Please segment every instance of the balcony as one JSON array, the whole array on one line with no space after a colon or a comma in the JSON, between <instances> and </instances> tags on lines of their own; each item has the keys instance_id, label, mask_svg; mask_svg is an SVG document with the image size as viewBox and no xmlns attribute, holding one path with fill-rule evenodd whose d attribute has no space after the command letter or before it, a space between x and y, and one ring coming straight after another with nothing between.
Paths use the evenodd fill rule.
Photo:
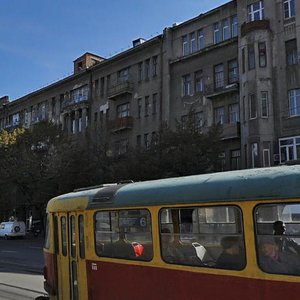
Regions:
<instances>
[{"instance_id":1,"label":"balcony","mask_svg":"<svg viewBox=\"0 0 300 300\"><path fill-rule=\"evenodd\" d=\"M88 107L88 96L74 99L70 99L64 100L63 105L62 103L62 108L64 111L69 110L73 110Z\"/></svg>"},{"instance_id":2,"label":"balcony","mask_svg":"<svg viewBox=\"0 0 300 300\"><path fill-rule=\"evenodd\" d=\"M242 37L249 33L250 32L258 30L269 30L270 28L270 21L266 19L262 19L264 20L258 20L250 22L246 22L241 25L241 35Z\"/></svg>"},{"instance_id":3,"label":"balcony","mask_svg":"<svg viewBox=\"0 0 300 300\"><path fill-rule=\"evenodd\" d=\"M218 87L215 86L215 84L206 85L205 88L204 94L207 98L211 98L218 97L218 96L230 93L239 92L239 86L238 82L235 82L235 83L224 85L226 84L220 84L220 82Z\"/></svg>"},{"instance_id":4,"label":"balcony","mask_svg":"<svg viewBox=\"0 0 300 300\"><path fill-rule=\"evenodd\" d=\"M231 139L240 138L240 122L236 122L238 123L228 124L223 124L222 127L223 130L221 134L221 139L223 140L227 140Z\"/></svg>"},{"instance_id":5,"label":"balcony","mask_svg":"<svg viewBox=\"0 0 300 300\"><path fill-rule=\"evenodd\" d=\"M112 100L114 100L119 97L128 94L132 94L133 92L133 83L130 81L121 81L123 82L119 82L114 85L110 86L108 90L108 98Z\"/></svg>"},{"instance_id":6,"label":"balcony","mask_svg":"<svg viewBox=\"0 0 300 300\"><path fill-rule=\"evenodd\" d=\"M109 128L113 133L117 133L116 132L128 129L132 129L133 127L133 117L129 116L125 117L119 118L114 119L116 120L111 120L109 123Z\"/></svg>"}]
</instances>

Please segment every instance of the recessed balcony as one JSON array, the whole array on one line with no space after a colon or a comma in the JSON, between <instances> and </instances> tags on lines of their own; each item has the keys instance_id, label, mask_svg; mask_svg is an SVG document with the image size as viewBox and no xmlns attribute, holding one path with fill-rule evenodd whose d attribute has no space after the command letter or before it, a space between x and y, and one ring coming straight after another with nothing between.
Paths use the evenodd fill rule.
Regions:
<instances>
[{"instance_id":1,"label":"recessed balcony","mask_svg":"<svg viewBox=\"0 0 300 300\"><path fill-rule=\"evenodd\" d=\"M239 138L240 138L240 122L235 122L237 123L227 124L223 124L222 127L223 130L221 134L221 139L224 140Z\"/></svg>"},{"instance_id":2,"label":"recessed balcony","mask_svg":"<svg viewBox=\"0 0 300 300\"><path fill-rule=\"evenodd\" d=\"M109 123L109 128L112 132L116 133L116 132L128 129L132 129L133 127L133 117L129 116L125 117L119 118L114 119L116 120L111 120Z\"/></svg>"},{"instance_id":3,"label":"recessed balcony","mask_svg":"<svg viewBox=\"0 0 300 300\"><path fill-rule=\"evenodd\" d=\"M215 84L207 85L205 86L205 90L204 94L207 98L211 98L218 97L218 96L230 93L239 92L239 86L238 82L234 82L236 83L226 84L221 84L219 83L217 87Z\"/></svg>"},{"instance_id":4,"label":"recessed balcony","mask_svg":"<svg viewBox=\"0 0 300 300\"><path fill-rule=\"evenodd\" d=\"M124 81L120 82L117 82L119 83L110 86L108 90L108 98L112 100L114 100L119 97L128 94L132 94L133 92L133 83L130 81Z\"/></svg>"}]
</instances>

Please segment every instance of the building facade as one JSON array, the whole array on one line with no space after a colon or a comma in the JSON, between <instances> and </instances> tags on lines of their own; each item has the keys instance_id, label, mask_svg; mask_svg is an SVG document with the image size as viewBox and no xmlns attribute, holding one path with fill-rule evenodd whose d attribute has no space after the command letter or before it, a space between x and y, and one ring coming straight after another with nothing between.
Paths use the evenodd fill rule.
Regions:
<instances>
[{"instance_id":1,"label":"building facade","mask_svg":"<svg viewBox=\"0 0 300 300\"><path fill-rule=\"evenodd\" d=\"M7 96L0 99L0 129L11 129L17 126L29 127L42 120L48 120L60 125L62 129L77 136L89 135L95 143L108 143L108 150L111 155L119 155L126 152L131 147L147 147L155 140L162 125L167 124L174 130L177 121L184 122L190 112L193 112L197 129L204 131L214 124L221 124L223 131L221 136L223 148L222 158L224 170L270 166L300 159L300 76L299 59L300 39L300 2L295 0L276 0L272 1L240 0L232 1L180 24L165 28L162 34L147 41L140 39L134 40L132 48L108 59L90 53L86 53L74 61L74 74L46 87L10 102Z\"/></svg>"}]
</instances>

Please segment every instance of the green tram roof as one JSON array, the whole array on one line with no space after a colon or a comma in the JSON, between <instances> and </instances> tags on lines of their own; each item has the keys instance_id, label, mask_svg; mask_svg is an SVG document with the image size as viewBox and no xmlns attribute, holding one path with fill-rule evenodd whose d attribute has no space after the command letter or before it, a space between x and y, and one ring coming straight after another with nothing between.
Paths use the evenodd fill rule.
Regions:
<instances>
[{"instance_id":1,"label":"green tram roof","mask_svg":"<svg viewBox=\"0 0 300 300\"><path fill-rule=\"evenodd\" d=\"M300 199L300 166L281 166L268 168L242 170L181 177L125 184L119 184L105 185L78 190L52 199L48 205L48 210L53 211L64 211L80 209L98 209L162 205L214 202L223 202L253 200ZM81 206L79 202L84 202L85 204Z\"/></svg>"}]
</instances>

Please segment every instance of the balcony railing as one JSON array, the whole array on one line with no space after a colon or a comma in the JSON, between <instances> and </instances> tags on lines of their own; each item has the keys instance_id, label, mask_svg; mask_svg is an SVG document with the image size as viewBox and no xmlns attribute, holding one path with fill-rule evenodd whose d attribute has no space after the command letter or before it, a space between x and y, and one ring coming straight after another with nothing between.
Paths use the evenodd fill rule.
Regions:
<instances>
[{"instance_id":1,"label":"balcony railing","mask_svg":"<svg viewBox=\"0 0 300 300\"><path fill-rule=\"evenodd\" d=\"M132 94L133 92L133 83L130 81L122 81L110 86L108 90L108 98L113 100L118 97L127 94Z\"/></svg>"},{"instance_id":2,"label":"balcony railing","mask_svg":"<svg viewBox=\"0 0 300 300\"><path fill-rule=\"evenodd\" d=\"M237 123L227 124L223 124L222 127L223 130L221 134L221 139L224 140L238 138L240 137L240 122L235 122Z\"/></svg>"},{"instance_id":3,"label":"balcony railing","mask_svg":"<svg viewBox=\"0 0 300 300\"><path fill-rule=\"evenodd\" d=\"M78 98L74 100L74 99L65 100L62 105L62 109L73 108L71 107L78 106L85 106L88 102L88 97L83 97L79 99Z\"/></svg>"},{"instance_id":4,"label":"balcony railing","mask_svg":"<svg viewBox=\"0 0 300 300\"><path fill-rule=\"evenodd\" d=\"M264 20L257 20L249 22L246 22L241 25L241 36L245 36L248 33L252 31L259 30L269 30L270 28L270 21L266 19L262 19Z\"/></svg>"},{"instance_id":5,"label":"balcony railing","mask_svg":"<svg viewBox=\"0 0 300 300\"><path fill-rule=\"evenodd\" d=\"M118 118L109 122L109 128L112 132L116 132L128 129L131 129L133 126L133 117L129 116L126 117Z\"/></svg>"},{"instance_id":6,"label":"balcony railing","mask_svg":"<svg viewBox=\"0 0 300 300\"><path fill-rule=\"evenodd\" d=\"M224 82L218 82L218 85L214 84L207 85L206 84L204 93L207 98L212 98L221 95L234 92L238 92L239 90L239 86L238 82L228 84Z\"/></svg>"}]
</instances>

